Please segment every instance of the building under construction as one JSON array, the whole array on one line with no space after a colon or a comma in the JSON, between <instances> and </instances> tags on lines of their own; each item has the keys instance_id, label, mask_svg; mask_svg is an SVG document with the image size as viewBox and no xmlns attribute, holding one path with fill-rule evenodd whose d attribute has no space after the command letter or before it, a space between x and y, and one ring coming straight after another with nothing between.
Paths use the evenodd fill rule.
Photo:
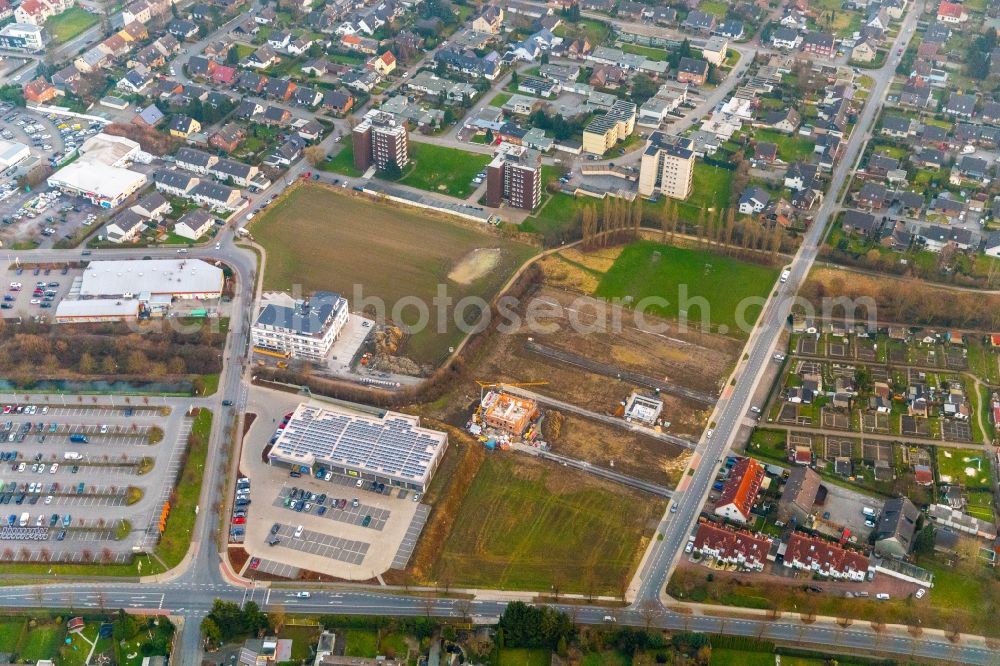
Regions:
<instances>
[{"instance_id":1,"label":"building under construction","mask_svg":"<svg viewBox=\"0 0 1000 666\"><path fill-rule=\"evenodd\" d=\"M491 390L485 393L481 402L481 415L483 424L487 427L502 431L516 437L522 436L538 413L537 404L534 400L516 396L500 391Z\"/></svg>"}]
</instances>

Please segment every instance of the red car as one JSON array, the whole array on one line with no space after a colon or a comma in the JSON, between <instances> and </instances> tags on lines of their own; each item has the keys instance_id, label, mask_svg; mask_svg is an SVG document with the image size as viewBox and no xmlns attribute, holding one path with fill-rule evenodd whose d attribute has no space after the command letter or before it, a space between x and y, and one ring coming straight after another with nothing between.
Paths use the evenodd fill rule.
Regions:
<instances>
[{"instance_id":1,"label":"red car","mask_svg":"<svg viewBox=\"0 0 1000 666\"><path fill-rule=\"evenodd\" d=\"M259 567L260 563L260 558L256 558L256 557L251 559L249 567L251 569L256 569Z\"/></svg>"},{"instance_id":2,"label":"red car","mask_svg":"<svg viewBox=\"0 0 1000 666\"><path fill-rule=\"evenodd\" d=\"M232 520L232 524L237 525L241 525L246 523L246 517L240 516L241 517L236 517Z\"/></svg>"}]
</instances>

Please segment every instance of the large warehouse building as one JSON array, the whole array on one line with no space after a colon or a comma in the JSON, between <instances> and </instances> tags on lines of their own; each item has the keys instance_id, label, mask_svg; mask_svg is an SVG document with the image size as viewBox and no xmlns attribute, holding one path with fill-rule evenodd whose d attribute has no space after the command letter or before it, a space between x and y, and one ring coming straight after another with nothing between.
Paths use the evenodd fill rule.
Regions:
<instances>
[{"instance_id":1,"label":"large warehouse building","mask_svg":"<svg viewBox=\"0 0 1000 666\"><path fill-rule=\"evenodd\" d=\"M334 473L421 492L425 491L444 454L448 444L447 433L419 427L419 417L387 411L381 417L324 404L302 403L296 409L268 455L270 464L297 469L313 474L321 467Z\"/></svg>"},{"instance_id":2,"label":"large warehouse building","mask_svg":"<svg viewBox=\"0 0 1000 666\"><path fill-rule=\"evenodd\" d=\"M69 194L85 197L95 205L105 208L115 208L145 185L148 180L144 174L125 168L140 152L140 144L126 138L99 133L86 141L80 148L80 158L64 167L48 178L48 184Z\"/></svg>"},{"instance_id":3,"label":"large warehouse building","mask_svg":"<svg viewBox=\"0 0 1000 666\"><path fill-rule=\"evenodd\" d=\"M82 299L136 298L146 294L152 297L165 295L182 299L212 299L221 297L225 278L222 269L204 261L195 259L163 260L115 260L91 262L84 271L79 294Z\"/></svg>"}]
</instances>

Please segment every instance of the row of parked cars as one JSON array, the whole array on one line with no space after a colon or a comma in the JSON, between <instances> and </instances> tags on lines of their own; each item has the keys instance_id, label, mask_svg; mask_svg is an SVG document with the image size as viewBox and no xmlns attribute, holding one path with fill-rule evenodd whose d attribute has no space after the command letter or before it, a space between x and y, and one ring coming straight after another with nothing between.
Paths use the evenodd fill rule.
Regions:
<instances>
[{"instance_id":1,"label":"row of parked cars","mask_svg":"<svg viewBox=\"0 0 1000 666\"><path fill-rule=\"evenodd\" d=\"M250 495L250 479L246 477L241 477L237 480L235 497L231 522L231 528L230 532L232 539L237 542L241 542L245 537L245 524L247 520L248 508L251 502Z\"/></svg>"}]
</instances>

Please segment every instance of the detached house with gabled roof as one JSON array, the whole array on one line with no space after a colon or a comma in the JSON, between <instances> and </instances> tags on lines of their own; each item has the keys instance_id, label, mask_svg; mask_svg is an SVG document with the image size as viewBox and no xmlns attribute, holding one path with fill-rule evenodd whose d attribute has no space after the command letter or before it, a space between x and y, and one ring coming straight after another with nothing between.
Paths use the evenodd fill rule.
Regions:
<instances>
[{"instance_id":1,"label":"detached house with gabled roof","mask_svg":"<svg viewBox=\"0 0 1000 666\"><path fill-rule=\"evenodd\" d=\"M730 475L723 488L722 494L716 505L714 514L736 522L745 523L749 522L755 500L765 477L764 469L755 459L747 457L742 459L733 466Z\"/></svg>"}]
</instances>

